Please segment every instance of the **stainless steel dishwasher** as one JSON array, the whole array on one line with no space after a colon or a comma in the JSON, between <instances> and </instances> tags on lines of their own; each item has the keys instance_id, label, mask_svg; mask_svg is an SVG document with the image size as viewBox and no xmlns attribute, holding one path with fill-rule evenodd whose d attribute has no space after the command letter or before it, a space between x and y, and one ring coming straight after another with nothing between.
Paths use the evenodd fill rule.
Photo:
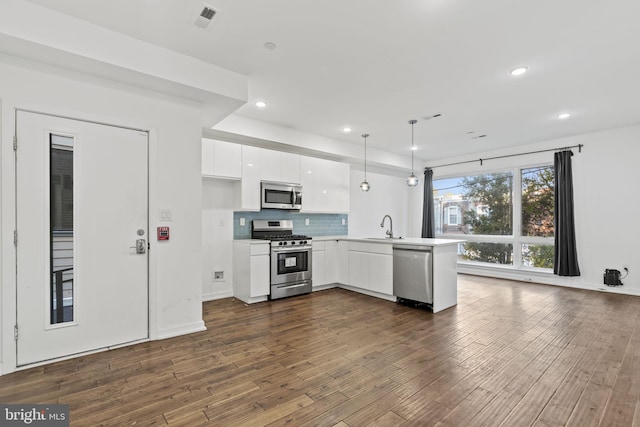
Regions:
<instances>
[{"instance_id":1,"label":"stainless steel dishwasher","mask_svg":"<svg viewBox=\"0 0 640 427\"><path fill-rule=\"evenodd\" d=\"M433 304L433 285L432 248L418 245L393 245L393 293L397 297L399 302L403 300L408 300L430 304Z\"/></svg>"}]
</instances>

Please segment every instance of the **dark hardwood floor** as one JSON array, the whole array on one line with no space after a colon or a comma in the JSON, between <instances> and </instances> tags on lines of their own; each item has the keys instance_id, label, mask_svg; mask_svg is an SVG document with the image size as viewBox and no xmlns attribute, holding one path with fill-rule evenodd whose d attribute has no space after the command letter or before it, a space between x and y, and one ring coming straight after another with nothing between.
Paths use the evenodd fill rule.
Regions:
<instances>
[{"instance_id":1,"label":"dark hardwood floor","mask_svg":"<svg viewBox=\"0 0 640 427\"><path fill-rule=\"evenodd\" d=\"M214 425L219 426L309 425L332 426L640 426L640 298L628 296L459 275L459 305L436 314L339 289L326 290L309 295L248 306L234 298L204 303L207 332L122 348L0 376L0 403L69 403L72 426Z\"/></svg>"}]
</instances>

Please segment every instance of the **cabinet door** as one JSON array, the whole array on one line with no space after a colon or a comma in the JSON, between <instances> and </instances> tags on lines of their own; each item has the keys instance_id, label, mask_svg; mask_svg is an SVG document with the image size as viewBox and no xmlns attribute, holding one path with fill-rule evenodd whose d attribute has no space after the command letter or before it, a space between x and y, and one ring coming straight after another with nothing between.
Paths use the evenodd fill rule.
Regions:
<instances>
[{"instance_id":1,"label":"cabinet door","mask_svg":"<svg viewBox=\"0 0 640 427\"><path fill-rule=\"evenodd\" d=\"M261 180L268 181L300 184L300 155L289 153L266 149L260 149L261 175Z\"/></svg>"},{"instance_id":2,"label":"cabinet door","mask_svg":"<svg viewBox=\"0 0 640 427\"><path fill-rule=\"evenodd\" d=\"M213 166L213 174L218 177L240 179L242 172L242 159L241 146L237 144L220 141L214 141Z\"/></svg>"},{"instance_id":3,"label":"cabinet door","mask_svg":"<svg viewBox=\"0 0 640 427\"><path fill-rule=\"evenodd\" d=\"M260 149L260 180L266 181L281 182L281 171L282 167L281 160L281 153L277 151L265 149Z\"/></svg>"},{"instance_id":4,"label":"cabinet door","mask_svg":"<svg viewBox=\"0 0 640 427\"><path fill-rule=\"evenodd\" d=\"M349 284L349 265L348 254L349 242L345 241L336 241L335 261L337 266L336 273L336 277L335 281L339 283L345 284Z\"/></svg>"},{"instance_id":5,"label":"cabinet door","mask_svg":"<svg viewBox=\"0 0 640 427\"><path fill-rule=\"evenodd\" d=\"M207 176L214 176L214 140L202 138L202 175Z\"/></svg>"},{"instance_id":6,"label":"cabinet door","mask_svg":"<svg viewBox=\"0 0 640 427\"><path fill-rule=\"evenodd\" d=\"M338 242L334 240L335 241L325 241L325 255L324 259L325 263L325 277L326 283L333 283L340 282L339 277L339 273L341 268L340 264L340 260L338 250ZM343 259L342 261L345 265L347 261Z\"/></svg>"},{"instance_id":7,"label":"cabinet door","mask_svg":"<svg viewBox=\"0 0 640 427\"><path fill-rule=\"evenodd\" d=\"M370 275L369 290L390 295L393 295L393 259L391 255L373 254L367 254Z\"/></svg>"},{"instance_id":8,"label":"cabinet door","mask_svg":"<svg viewBox=\"0 0 640 427\"><path fill-rule=\"evenodd\" d=\"M239 209L246 210L260 210L260 149L255 147L247 146L242 146L242 175L240 197L240 201L236 204Z\"/></svg>"},{"instance_id":9,"label":"cabinet door","mask_svg":"<svg viewBox=\"0 0 640 427\"><path fill-rule=\"evenodd\" d=\"M315 166L315 158L304 156L300 156L300 182L302 186L302 212L312 212L317 211L317 205L315 195L315 179L317 172Z\"/></svg>"},{"instance_id":10,"label":"cabinet door","mask_svg":"<svg viewBox=\"0 0 640 427\"><path fill-rule=\"evenodd\" d=\"M349 209L350 191L350 168L348 164L321 159L315 159L315 182L313 195L315 200L316 211L320 212L335 213L348 213Z\"/></svg>"},{"instance_id":11,"label":"cabinet door","mask_svg":"<svg viewBox=\"0 0 640 427\"><path fill-rule=\"evenodd\" d=\"M313 286L319 286L327 284L325 255L325 250L312 251L312 276Z\"/></svg>"},{"instance_id":12,"label":"cabinet door","mask_svg":"<svg viewBox=\"0 0 640 427\"><path fill-rule=\"evenodd\" d=\"M255 256L250 256L250 297L257 297L271 294L270 293L270 276L269 272L270 264L268 255L259 255Z\"/></svg>"},{"instance_id":13,"label":"cabinet door","mask_svg":"<svg viewBox=\"0 0 640 427\"><path fill-rule=\"evenodd\" d=\"M348 258L349 265L348 278L349 276L348 285L368 289L369 285L369 265L367 254L355 251L349 251Z\"/></svg>"}]
</instances>

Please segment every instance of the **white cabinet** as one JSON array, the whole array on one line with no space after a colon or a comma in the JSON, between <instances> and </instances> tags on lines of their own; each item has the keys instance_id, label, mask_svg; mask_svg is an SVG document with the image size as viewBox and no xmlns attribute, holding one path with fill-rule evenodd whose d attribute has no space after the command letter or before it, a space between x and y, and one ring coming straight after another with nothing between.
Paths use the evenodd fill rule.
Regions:
<instances>
[{"instance_id":1,"label":"white cabinet","mask_svg":"<svg viewBox=\"0 0 640 427\"><path fill-rule=\"evenodd\" d=\"M313 241L312 244L312 280L314 288L328 284L327 277L327 273L325 243L324 241L319 242Z\"/></svg>"},{"instance_id":2,"label":"white cabinet","mask_svg":"<svg viewBox=\"0 0 640 427\"><path fill-rule=\"evenodd\" d=\"M236 240L238 241L234 241L233 252L233 268L234 272L233 283L234 297L235 297L247 303L253 303L267 300L270 293L270 245L268 241L261 242Z\"/></svg>"},{"instance_id":3,"label":"white cabinet","mask_svg":"<svg viewBox=\"0 0 640 427\"><path fill-rule=\"evenodd\" d=\"M432 311L436 313L457 304L457 245L450 245L433 247L433 300Z\"/></svg>"},{"instance_id":4,"label":"white cabinet","mask_svg":"<svg viewBox=\"0 0 640 427\"><path fill-rule=\"evenodd\" d=\"M348 280L347 284L365 290L388 295L393 295L393 267L392 246L387 244L353 242L349 242L348 251Z\"/></svg>"},{"instance_id":5,"label":"white cabinet","mask_svg":"<svg viewBox=\"0 0 640 427\"><path fill-rule=\"evenodd\" d=\"M206 177L211 177L229 179L240 179L242 175L242 147L237 144L203 138L202 141L202 175Z\"/></svg>"},{"instance_id":6,"label":"white cabinet","mask_svg":"<svg viewBox=\"0 0 640 427\"><path fill-rule=\"evenodd\" d=\"M350 166L347 164L323 159L301 156L300 159L300 169L301 183L303 187L303 212L340 213L348 213L350 208Z\"/></svg>"},{"instance_id":7,"label":"white cabinet","mask_svg":"<svg viewBox=\"0 0 640 427\"><path fill-rule=\"evenodd\" d=\"M267 181L300 184L300 157L299 155L254 147L250 146L242 146L241 153L241 181L238 186L237 196L235 205L237 210L252 211L256 211L260 210L260 189L261 181Z\"/></svg>"},{"instance_id":8,"label":"white cabinet","mask_svg":"<svg viewBox=\"0 0 640 427\"><path fill-rule=\"evenodd\" d=\"M340 269L339 265L338 242L334 240L328 241L312 241L313 248L312 257L313 287L319 287L327 285L333 285L339 281L339 273Z\"/></svg>"},{"instance_id":9,"label":"white cabinet","mask_svg":"<svg viewBox=\"0 0 640 427\"><path fill-rule=\"evenodd\" d=\"M265 149L260 149L260 155L261 175L260 177L262 181L267 181L300 184L300 155L289 153Z\"/></svg>"},{"instance_id":10,"label":"white cabinet","mask_svg":"<svg viewBox=\"0 0 640 427\"><path fill-rule=\"evenodd\" d=\"M260 148L249 146L242 146L241 152L242 162L241 172L242 176L241 182L237 184L238 188L236 192L236 209L248 211L256 211L260 210L260 172L261 150Z\"/></svg>"}]
</instances>

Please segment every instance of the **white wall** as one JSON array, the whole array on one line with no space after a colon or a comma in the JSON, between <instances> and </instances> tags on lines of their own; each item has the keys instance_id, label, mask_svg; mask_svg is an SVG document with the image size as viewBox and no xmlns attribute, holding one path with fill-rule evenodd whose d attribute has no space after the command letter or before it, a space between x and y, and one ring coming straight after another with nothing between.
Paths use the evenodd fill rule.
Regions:
<instances>
[{"instance_id":1,"label":"white wall","mask_svg":"<svg viewBox=\"0 0 640 427\"><path fill-rule=\"evenodd\" d=\"M389 219L385 220L385 227L381 229L380 224L385 214L389 214L393 220L393 228L394 236L411 237L419 237L420 231L416 234L412 227L411 221L412 203L410 195L423 191L421 187L410 188L406 184L406 178L378 173L367 172L367 180L371 186L370 192L362 192L358 186L364 177L363 171L351 169L351 211L349 215L349 235L368 237L386 237L385 232L389 226Z\"/></svg>"},{"instance_id":2,"label":"white wall","mask_svg":"<svg viewBox=\"0 0 640 427\"><path fill-rule=\"evenodd\" d=\"M202 178L202 254L203 260L202 277L203 301L229 297L233 296L233 266L232 261L233 239L233 218L234 182L218 179ZM224 271L224 281L213 281L213 275L214 271Z\"/></svg>"},{"instance_id":3,"label":"white wall","mask_svg":"<svg viewBox=\"0 0 640 427\"><path fill-rule=\"evenodd\" d=\"M561 278L553 275L524 272L515 273L505 269L461 269L461 271L560 285L640 295L640 259L638 255L638 243L640 239L640 229L635 223L636 214L640 211L640 194L635 185L635 177L640 157L640 126L635 126L553 140L507 150L483 153L474 158L485 158L508 154L584 144L581 154L576 147L572 159L574 186L574 202L578 256L582 276L573 278ZM553 152L485 161L483 167L476 163L434 169L434 179L476 173L484 173L514 167L524 167L544 162L553 163ZM603 286L602 277L605 267L621 270L623 266L629 266L630 275L623 281L624 287L616 288ZM414 228L409 233L420 233L420 208L422 201L422 184L413 205ZM444 164L473 159L473 157L443 159L436 164Z\"/></svg>"},{"instance_id":4,"label":"white wall","mask_svg":"<svg viewBox=\"0 0 640 427\"><path fill-rule=\"evenodd\" d=\"M150 234L155 235L155 226L167 225L171 226L171 240L160 245L152 240L152 248L149 253L150 265L150 332L152 338L162 338L203 329L201 298L202 288L201 201L201 106L195 103L165 96L159 97L144 94L132 87L126 91L101 85L99 80L87 78L80 81L64 78L61 73L45 74L32 67L25 67L23 61L12 61L10 57L0 57L0 96L2 100L1 191L1 261L2 319L1 319L3 366L5 373L15 368L15 345L12 332L15 315L15 252L11 236L15 222L14 205L14 171L12 141L14 129L14 108L21 108L72 117L150 130L150 157L149 162L150 184ZM160 221L160 209L171 209L173 219L169 222Z\"/></svg>"}]
</instances>

